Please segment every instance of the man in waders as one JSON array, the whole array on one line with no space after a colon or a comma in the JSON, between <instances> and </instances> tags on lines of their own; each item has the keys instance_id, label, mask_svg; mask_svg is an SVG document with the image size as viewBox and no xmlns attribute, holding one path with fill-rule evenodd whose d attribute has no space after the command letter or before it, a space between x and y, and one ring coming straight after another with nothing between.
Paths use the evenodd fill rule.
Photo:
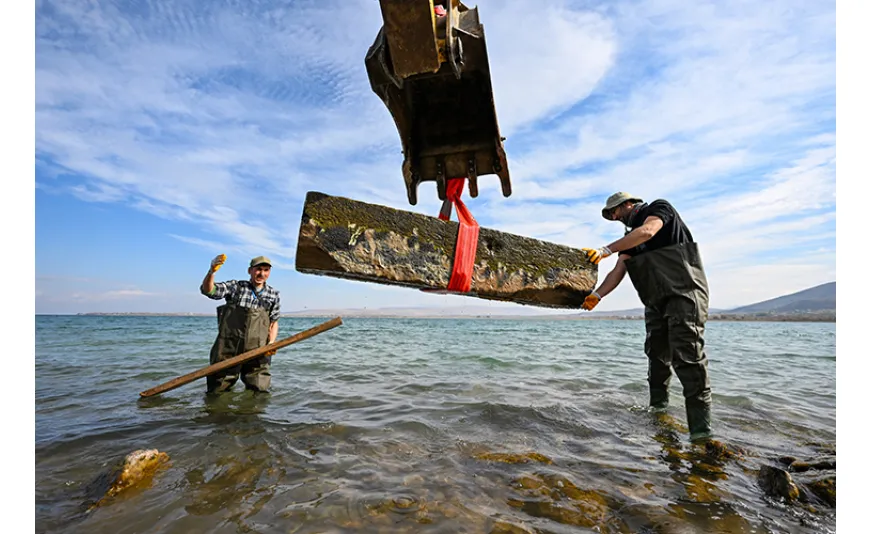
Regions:
<instances>
[{"instance_id":1,"label":"man in waders","mask_svg":"<svg viewBox=\"0 0 870 534\"><path fill-rule=\"evenodd\" d=\"M645 308L646 341L645 350L649 360L648 375L651 409L662 412L669 404L668 388L672 366L683 387L691 441L700 441L711 437L711 390L704 347L704 329L708 314L709 291L698 248L689 230L672 205L663 199L648 204L627 193L619 192L609 197L601 213L605 219L622 222L626 228L625 236L601 249L582 249L593 263L598 264L601 259L619 253L616 264L597 289L586 298L581 308L591 310L619 285L627 272Z\"/></svg>"},{"instance_id":2,"label":"man in waders","mask_svg":"<svg viewBox=\"0 0 870 534\"><path fill-rule=\"evenodd\" d=\"M226 303L217 308L219 331L210 353L210 364L214 364L273 342L277 339L280 304L279 292L265 283L271 272L271 262L266 256L259 256L251 260L248 271L250 280L236 280L214 283L214 275L226 259L226 255L220 255L212 260L210 269L203 281L200 289L203 294L214 300L226 299ZM247 388L259 393L268 391L271 380L270 367L271 357L276 351L270 351L263 356L207 377L207 389L208 393L228 391L240 377Z\"/></svg>"}]
</instances>

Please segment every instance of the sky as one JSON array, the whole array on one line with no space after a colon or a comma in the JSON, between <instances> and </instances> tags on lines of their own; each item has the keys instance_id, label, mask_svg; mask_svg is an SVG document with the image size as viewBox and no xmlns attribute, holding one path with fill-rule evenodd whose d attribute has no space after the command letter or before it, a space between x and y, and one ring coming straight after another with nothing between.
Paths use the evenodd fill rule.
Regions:
<instances>
[{"instance_id":1,"label":"sky","mask_svg":"<svg viewBox=\"0 0 870 534\"><path fill-rule=\"evenodd\" d=\"M440 205L433 182L421 184L417 206L408 204L401 172L402 155L398 133L385 106L370 89L363 60L382 23L376 0L229 1L155 1L37 0L35 14L35 313L126 312L213 312L216 305L197 290L215 254L229 256L217 279L244 279L249 258L265 253L274 263L270 284L282 292L282 311L339 308L488 306L502 314L529 310L522 306L297 273L293 266L305 193L314 191L436 216ZM836 41L834 1L537 1L531 17L529 1L481 0L476 3L485 30L496 110L511 173L513 196L504 198L495 175L481 176L479 197L465 201L481 226L578 248L603 246L621 237L624 227L599 216L607 195L625 190L648 201L663 198L674 204L699 244L709 280L712 308L726 309L765 300L836 280ZM641 306L628 278L595 311L635 308ZM613 256L600 263L599 281L615 265Z\"/></svg>"}]
</instances>

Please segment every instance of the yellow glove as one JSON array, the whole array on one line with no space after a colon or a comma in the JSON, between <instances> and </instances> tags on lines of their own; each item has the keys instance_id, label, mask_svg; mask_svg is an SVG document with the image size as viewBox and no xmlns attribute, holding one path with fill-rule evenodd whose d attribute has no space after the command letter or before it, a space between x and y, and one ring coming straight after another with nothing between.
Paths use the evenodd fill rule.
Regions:
<instances>
[{"instance_id":1,"label":"yellow glove","mask_svg":"<svg viewBox=\"0 0 870 534\"><path fill-rule=\"evenodd\" d=\"M585 248L580 248L586 255L588 260L592 263L597 265L601 260L613 254L610 249L606 246L597 249Z\"/></svg>"},{"instance_id":2,"label":"yellow glove","mask_svg":"<svg viewBox=\"0 0 870 534\"><path fill-rule=\"evenodd\" d=\"M581 307L581 308L585 310L590 311L600 302L601 298L594 290L591 294L586 297Z\"/></svg>"},{"instance_id":3,"label":"yellow glove","mask_svg":"<svg viewBox=\"0 0 870 534\"><path fill-rule=\"evenodd\" d=\"M220 254L213 259L211 263L211 272L217 272L226 260L227 256L224 254Z\"/></svg>"},{"instance_id":4,"label":"yellow glove","mask_svg":"<svg viewBox=\"0 0 870 534\"><path fill-rule=\"evenodd\" d=\"M277 351L277 349L273 349L263 354L263 356L265 356L270 357L275 355Z\"/></svg>"}]
</instances>

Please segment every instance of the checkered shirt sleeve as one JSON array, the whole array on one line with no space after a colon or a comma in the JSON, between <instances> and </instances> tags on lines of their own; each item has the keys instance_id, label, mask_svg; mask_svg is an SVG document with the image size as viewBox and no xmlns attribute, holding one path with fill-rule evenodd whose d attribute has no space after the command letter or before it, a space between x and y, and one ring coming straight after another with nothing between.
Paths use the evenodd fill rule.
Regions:
<instances>
[{"instance_id":1,"label":"checkered shirt sleeve","mask_svg":"<svg viewBox=\"0 0 870 534\"><path fill-rule=\"evenodd\" d=\"M280 315L280 296L279 292L267 284L259 295L255 294L250 283L246 281L241 281L233 280L225 282L218 282L214 284L214 291L206 296L215 300L226 299L227 304L234 304L241 307L248 308L261 308L270 311L270 321L274 322L278 320Z\"/></svg>"}]
</instances>

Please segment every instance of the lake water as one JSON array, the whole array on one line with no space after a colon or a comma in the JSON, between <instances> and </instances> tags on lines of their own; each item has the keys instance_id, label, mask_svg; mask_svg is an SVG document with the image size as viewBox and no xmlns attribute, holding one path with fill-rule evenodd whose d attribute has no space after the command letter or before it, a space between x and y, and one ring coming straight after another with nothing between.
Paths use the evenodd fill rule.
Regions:
<instances>
[{"instance_id":1,"label":"lake water","mask_svg":"<svg viewBox=\"0 0 870 534\"><path fill-rule=\"evenodd\" d=\"M834 532L836 517L833 508L788 505L764 495L755 479L758 469L780 455L808 459L836 452L835 325L831 323L710 322L706 328L717 438L746 452L739 457L710 463L688 440L680 381L672 379L670 417L648 414L643 322L639 321L344 319L344 325L279 351L273 359L271 395L252 395L239 382L232 393L206 398L204 379L154 397L140 399L139 392L208 365L208 351L216 333L216 319L207 317L36 316L36 532L108 533L541 532L748 532ZM90 485L100 473L135 449L166 451L172 462L145 487L135 488L86 513ZM327 318L281 318L279 339L324 322Z\"/></svg>"}]
</instances>

